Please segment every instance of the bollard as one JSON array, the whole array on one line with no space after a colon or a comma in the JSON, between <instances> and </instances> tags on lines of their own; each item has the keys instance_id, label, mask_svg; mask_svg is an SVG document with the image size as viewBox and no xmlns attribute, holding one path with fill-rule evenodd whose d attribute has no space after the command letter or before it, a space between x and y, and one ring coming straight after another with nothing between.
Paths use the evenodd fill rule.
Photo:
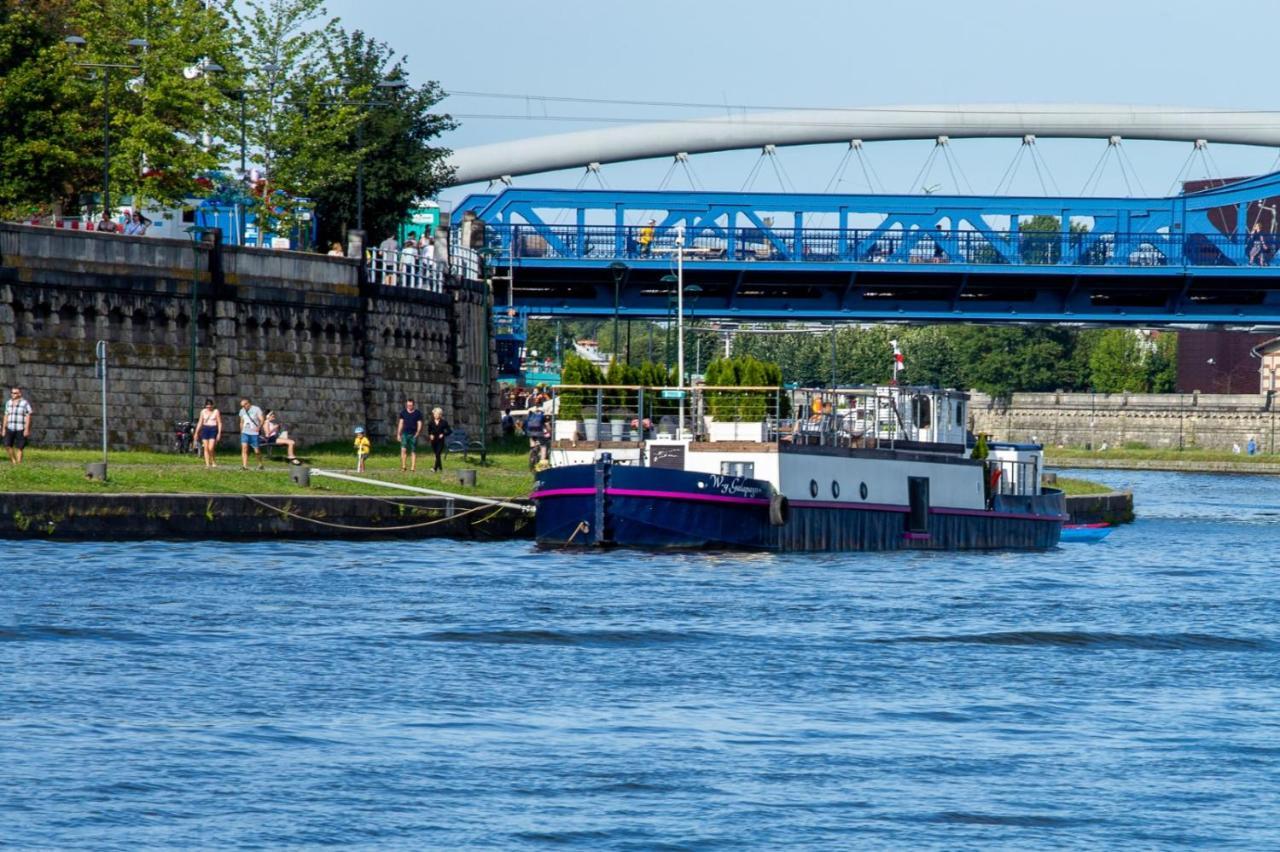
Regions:
<instances>
[{"instance_id":1,"label":"bollard","mask_svg":"<svg viewBox=\"0 0 1280 852\"><path fill-rule=\"evenodd\" d=\"M107 462L94 462L86 465L86 479L104 482L107 480Z\"/></svg>"},{"instance_id":2,"label":"bollard","mask_svg":"<svg viewBox=\"0 0 1280 852\"><path fill-rule=\"evenodd\" d=\"M476 471L473 469L458 470L458 480L460 485L471 487L476 486Z\"/></svg>"},{"instance_id":3,"label":"bollard","mask_svg":"<svg viewBox=\"0 0 1280 852\"><path fill-rule=\"evenodd\" d=\"M290 478L294 484L304 488L310 486L310 469L302 465L298 465L290 468Z\"/></svg>"}]
</instances>

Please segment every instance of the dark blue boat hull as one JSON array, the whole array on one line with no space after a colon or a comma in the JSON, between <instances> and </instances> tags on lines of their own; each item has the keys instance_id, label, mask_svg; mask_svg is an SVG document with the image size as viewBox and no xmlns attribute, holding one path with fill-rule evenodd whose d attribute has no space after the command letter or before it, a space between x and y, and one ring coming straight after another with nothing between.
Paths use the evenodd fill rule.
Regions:
<instances>
[{"instance_id":1,"label":"dark blue boat hull","mask_svg":"<svg viewBox=\"0 0 1280 852\"><path fill-rule=\"evenodd\" d=\"M786 509L785 523L768 482L678 470L597 463L554 468L538 474L533 497L537 505L536 541L543 546L608 546L693 549L712 548L778 551L874 551L908 549L1046 549L1058 544L1066 504L1060 491L1030 497L997 497L992 511L930 509L926 532L908 531L908 507L793 500Z\"/></svg>"}]
</instances>

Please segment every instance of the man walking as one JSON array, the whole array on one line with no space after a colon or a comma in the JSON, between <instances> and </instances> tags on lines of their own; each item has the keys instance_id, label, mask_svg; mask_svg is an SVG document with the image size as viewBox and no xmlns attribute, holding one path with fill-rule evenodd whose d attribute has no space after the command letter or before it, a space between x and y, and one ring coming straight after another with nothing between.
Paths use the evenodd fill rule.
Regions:
<instances>
[{"instance_id":1,"label":"man walking","mask_svg":"<svg viewBox=\"0 0 1280 852\"><path fill-rule=\"evenodd\" d=\"M11 389L10 399L6 402L4 414L4 442L10 462L15 465L22 463L25 445L30 433L32 414L32 408L23 396L20 388L15 387Z\"/></svg>"},{"instance_id":2,"label":"man walking","mask_svg":"<svg viewBox=\"0 0 1280 852\"><path fill-rule=\"evenodd\" d=\"M406 461L410 462L409 470L416 472L416 448L417 440L423 427L423 413L416 408L415 400L410 398L405 401L404 407L399 415L397 426L397 435L401 448L401 468L402 472L406 470Z\"/></svg>"},{"instance_id":3,"label":"man walking","mask_svg":"<svg viewBox=\"0 0 1280 852\"><path fill-rule=\"evenodd\" d=\"M264 419L263 412L259 407L252 405L249 399L243 398L240 402L239 420L240 424L240 437L242 457L242 470L248 470L250 447L254 451L257 461L257 469L263 470L260 442L260 437Z\"/></svg>"}]
</instances>

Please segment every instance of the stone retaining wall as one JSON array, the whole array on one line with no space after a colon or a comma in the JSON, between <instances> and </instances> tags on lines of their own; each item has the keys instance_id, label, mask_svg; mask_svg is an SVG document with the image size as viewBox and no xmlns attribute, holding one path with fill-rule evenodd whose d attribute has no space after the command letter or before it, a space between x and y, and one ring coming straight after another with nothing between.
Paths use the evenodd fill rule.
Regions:
<instances>
[{"instance_id":1,"label":"stone retaining wall","mask_svg":"<svg viewBox=\"0 0 1280 852\"><path fill-rule=\"evenodd\" d=\"M1001 440L1041 442L1048 446L1120 447L1132 442L1158 449L1200 449L1230 450L1235 443L1244 448L1252 436L1262 452L1280 452L1280 402L1266 395L1161 394L1019 393L1006 403L975 392L970 407L974 430L989 433Z\"/></svg>"},{"instance_id":2,"label":"stone retaining wall","mask_svg":"<svg viewBox=\"0 0 1280 852\"><path fill-rule=\"evenodd\" d=\"M286 495L82 494L0 494L0 539L94 540L211 539L321 538L350 539L387 538L419 539L441 537L490 540L532 538L533 517L514 510L484 506L470 512L471 505L445 498Z\"/></svg>"},{"instance_id":3,"label":"stone retaining wall","mask_svg":"<svg viewBox=\"0 0 1280 852\"><path fill-rule=\"evenodd\" d=\"M349 437L354 425L364 424L375 439L393 434L400 401L412 395L425 410L439 404L453 424L475 435L494 430L496 402L489 379L495 374L492 345L486 347L487 289L480 281L450 280L443 294L366 284L360 261L301 253L15 225L0 225L0 383L22 385L35 411L33 440L40 445L95 445L100 435L99 383L94 374L95 341L108 340L110 361L109 432L113 447L168 447L176 420L186 418L191 385L191 317L196 317L194 385L197 410L211 396L223 413L225 433L238 431L234 414L242 395L275 410L303 443Z\"/></svg>"}]
</instances>

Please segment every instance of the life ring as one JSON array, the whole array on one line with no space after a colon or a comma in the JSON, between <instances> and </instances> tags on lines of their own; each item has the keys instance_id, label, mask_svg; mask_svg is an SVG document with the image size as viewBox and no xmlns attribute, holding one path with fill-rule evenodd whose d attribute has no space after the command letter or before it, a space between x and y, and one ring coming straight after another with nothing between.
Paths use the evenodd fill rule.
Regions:
<instances>
[{"instance_id":1,"label":"life ring","mask_svg":"<svg viewBox=\"0 0 1280 852\"><path fill-rule=\"evenodd\" d=\"M770 497L769 504L769 521L772 526L783 526L789 521L789 502L786 496L774 492Z\"/></svg>"}]
</instances>

